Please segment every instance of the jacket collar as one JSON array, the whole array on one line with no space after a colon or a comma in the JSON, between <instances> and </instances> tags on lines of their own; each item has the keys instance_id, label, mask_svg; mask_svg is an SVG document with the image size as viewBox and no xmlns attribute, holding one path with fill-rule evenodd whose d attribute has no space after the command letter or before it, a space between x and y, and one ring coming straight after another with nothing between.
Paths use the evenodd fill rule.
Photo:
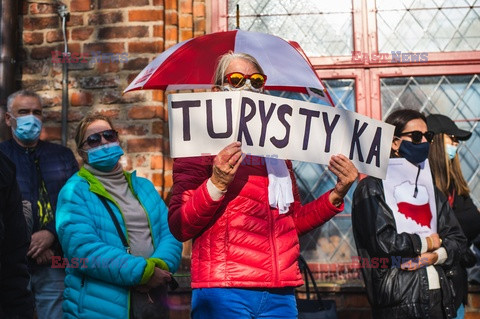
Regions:
<instances>
[{"instance_id":1,"label":"jacket collar","mask_svg":"<svg viewBox=\"0 0 480 319\"><path fill-rule=\"evenodd\" d=\"M111 195L106 191L104 187L98 179L90 172L84 167L81 167L78 173L79 176L84 179L88 182L90 187L89 190L94 193L104 197L110 200L114 203L118 205ZM124 174L128 184L129 188L136 197L137 194L135 189L136 183L136 171L131 173L124 171Z\"/></svg>"}]
</instances>

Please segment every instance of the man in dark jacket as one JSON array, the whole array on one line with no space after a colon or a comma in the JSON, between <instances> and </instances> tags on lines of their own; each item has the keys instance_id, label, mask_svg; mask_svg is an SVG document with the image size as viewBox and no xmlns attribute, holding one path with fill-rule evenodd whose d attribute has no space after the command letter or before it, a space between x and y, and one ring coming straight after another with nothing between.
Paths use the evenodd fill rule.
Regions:
<instances>
[{"instance_id":1,"label":"man in dark jacket","mask_svg":"<svg viewBox=\"0 0 480 319\"><path fill-rule=\"evenodd\" d=\"M59 145L39 140L42 124L42 108L40 96L33 92L22 90L10 95L7 102L7 111L5 118L7 126L11 127L13 138L0 144L0 149L16 166L16 177L24 200L28 200L32 204L33 227L30 246L28 252L31 280L30 285L35 297L35 302L38 319L62 318L62 300L65 272L60 268L51 268L52 256L61 254L60 248L55 229L55 212L58 193L65 183L78 169L78 165L71 150Z\"/></svg>"},{"instance_id":2,"label":"man in dark jacket","mask_svg":"<svg viewBox=\"0 0 480 319\"><path fill-rule=\"evenodd\" d=\"M15 166L5 155L0 152L0 318L33 318L33 301L31 293L28 289L29 276L28 272L26 255L30 243L30 239L27 234L25 219L22 210L21 194L18 187L15 177Z\"/></svg>"}]
</instances>

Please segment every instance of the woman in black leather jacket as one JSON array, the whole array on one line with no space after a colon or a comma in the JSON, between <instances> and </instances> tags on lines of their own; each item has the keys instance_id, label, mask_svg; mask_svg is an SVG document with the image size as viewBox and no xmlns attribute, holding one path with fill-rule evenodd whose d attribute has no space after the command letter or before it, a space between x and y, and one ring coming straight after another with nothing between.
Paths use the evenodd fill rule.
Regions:
<instances>
[{"instance_id":1,"label":"woman in black leather jacket","mask_svg":"<svg viewBox=\"0 0 480 319\"><path fill-rule=\"evenodd\" d=\"M434 186L426 160L433 133L428 132L425 117L417 111L404 109L393 112L385 121L395 126L394 138L392 142L391 158L389 168L385 182L372 176L362 180L355 191L352 213L353 230L369 301L372 307L373 318L451 318L455 316L456 310L453 304L454 294L448 274L459 258L458 253L464 249L466 239L446 199ZM384 191L384 185L394 185L392 195ZM420 198L426 199L426 204L415 206ZM412 182L405 184L403 178ZM396 175L396 180L391 178Z\"/></svg>"}]
</instances>

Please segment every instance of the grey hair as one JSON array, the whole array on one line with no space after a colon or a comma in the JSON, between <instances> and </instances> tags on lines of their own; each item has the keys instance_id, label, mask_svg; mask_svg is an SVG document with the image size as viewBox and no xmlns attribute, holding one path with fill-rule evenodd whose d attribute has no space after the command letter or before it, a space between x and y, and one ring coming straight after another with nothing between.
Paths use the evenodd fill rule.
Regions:
<instances>
[{"instance_id":1,"label":"grey hair","mask_svg":"<svg viewBox=\"0 0 480 319\"><path fill-rule=\"evenodd\" d=\"M246 53L238 53L230 51L219 58L215 71L213 82L215 86L221 86L224 82L225 72L232 60L239 58L246 60L250 62L257 68L258 72L265 74L262 68L256 59L252 56Z\"/></svg>"},{"instance_id":2,"label":"grey hair","mask_svg":"<svg viewBox=\"0 0 480 319\"><path fill-rule=\"evenodd\" d=\"M7 110L8 112L12 112L13 103L15 99L19 96L26 97L31 97L36 98L39 102L41 106L42 104L42 100L40 96L35 92L25 89L14 92L15 93L10 94L7 100Z\"/></svg>"}]
</instances>

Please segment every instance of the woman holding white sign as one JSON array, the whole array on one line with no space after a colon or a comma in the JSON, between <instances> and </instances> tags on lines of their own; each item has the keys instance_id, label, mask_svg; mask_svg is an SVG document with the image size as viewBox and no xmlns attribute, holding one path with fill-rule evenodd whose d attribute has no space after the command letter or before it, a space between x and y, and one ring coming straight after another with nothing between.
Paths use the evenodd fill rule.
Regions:
<instances>
[{"instance_id":1,"label":"woman holding white sign","mask_svg":"<svg viewBox=\"0 0 480 319\"><path fill-rule=\"evenodd\" d=\"M337 177L335 188L305 206L301 205L290 161L246 156L244 161L240 142L234 142L226 147L216 156L175 159L173 170L174 186L169 208L169 224L173 235L181 241L193 240L191 273L192 277L192 318L298 318L293 288L303 284L297 261L299 254L299 236L321 225L343 210L343 198L359 174L352 162L342 155L332 156L329 168ZM246 90L262 92L267 77L254 57L240 53L228 53L219 60L214 81L214 91L225 90Z\"/></svg>"},{"instance_id":2,"label":"woman holding white sign","mask_svg":"<svg viewBox=\"0 0 480 319\"><path fill-rule=\"evenodd\" d=\"M435 188L427 159L434 133L427 130L426 117L416 110L404 109L393 112L385 121L395 126L394 136L391 149L391 156L385 180L369 177L363 179L355 190L352 212L352 225L362 271L374 318L451 318L455 316L454 297L450 280L446 275L459 259L459 252L463 251L466 241L463 233L445 197ZM373 260L385 260L381 267L373 267Z\"/></svg>"}]
</instances>

